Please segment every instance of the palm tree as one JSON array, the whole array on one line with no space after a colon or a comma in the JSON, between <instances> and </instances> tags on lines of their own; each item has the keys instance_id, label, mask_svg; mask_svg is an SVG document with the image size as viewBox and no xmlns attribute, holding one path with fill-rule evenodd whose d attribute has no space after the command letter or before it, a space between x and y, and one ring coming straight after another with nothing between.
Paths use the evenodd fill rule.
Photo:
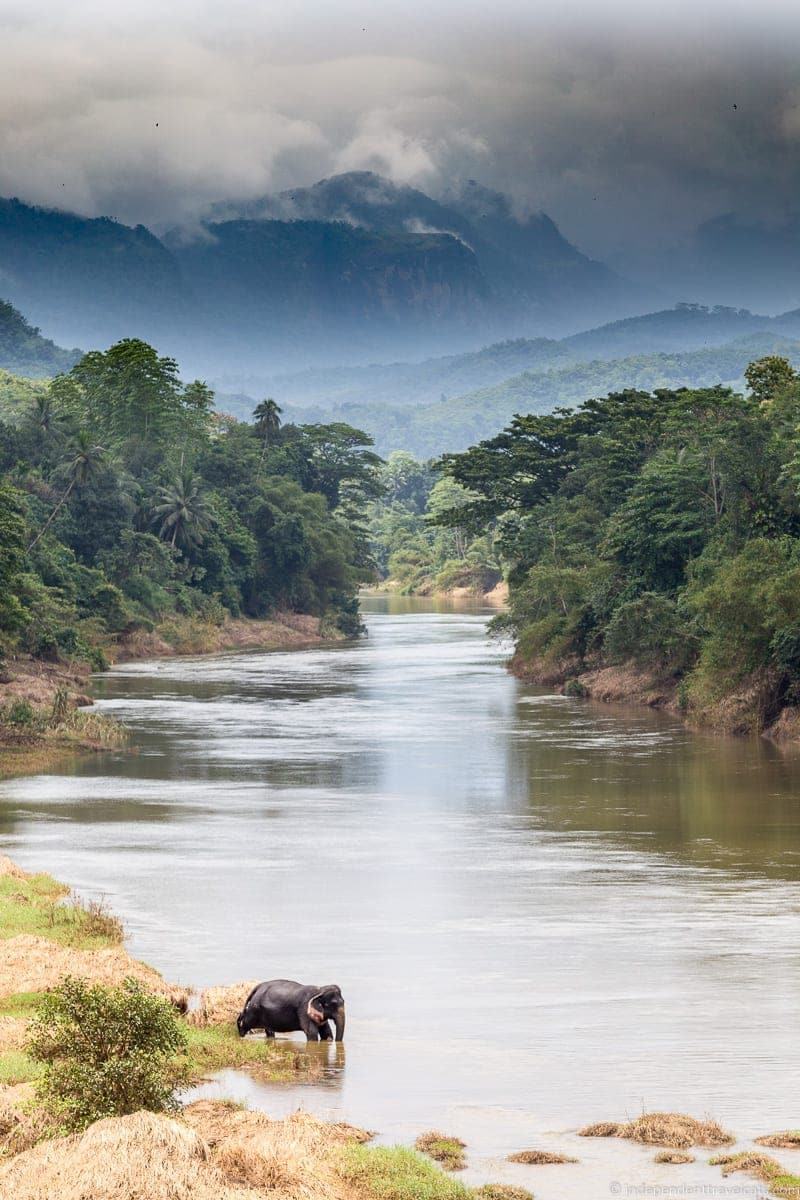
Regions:
<instances>
[{"instance_id":1,"label":"palm tree","mask_svg":"<svg viewBox=\"0 0 800 1200\"><path fill-rule=\"evenodd\" d=\"M262 463L269 444L280 428L282 410L273 398L267 398L259 403L253 413L256 431L262 440Z\"/></svg>"},{"instance_id":2,"label":"palm tree","mask_svg":"<svg viewBox=\"0 0 800 1200\"><path fill-rule=\"evenodd\" d=\"M31 423L44 434L49 433L56 421L56 414L49 392L36 394L30 416Z\"/></svg>"},{"instance_id":3,"label":"palm tree","mask_svg":"<svg viewBox=\"0 0 800 1200\"><path fill-rule=\"evenodd\" d=\"M174 547L179 545L186 549L202 543L203 536L213 522L213 514L204 495L200 479L189 473L182 473L170 484L162 488L159 493L160 502L154 510L153 525L160 521L159 536Z\"/></svg>"},{"instance_id":4,"label":"palm tree","mask_svg":"<svg viewBox=\"0 0 800 1200\"><path fill-rule=\"evenodd\" d=\"M106 461L106 449L100 445L93 443L90 434L84 430L79 430L70 446L71 458L68 464L68 485L49 515L41 529L28 547L28 551L32 550L42 538L75 489L84 486Z\"/></svg>"}]
</instances>

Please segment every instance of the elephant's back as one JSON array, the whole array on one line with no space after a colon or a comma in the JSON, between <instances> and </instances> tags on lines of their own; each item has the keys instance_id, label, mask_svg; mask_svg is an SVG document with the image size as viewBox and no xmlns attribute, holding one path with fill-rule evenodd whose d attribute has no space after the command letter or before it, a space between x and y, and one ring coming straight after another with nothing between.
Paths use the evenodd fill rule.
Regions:
<instances>
[{"instance_id":1,"label":"elephant's back","mask_svg":"<svg viewBox=\"0 0 800 1200\"><path fill-rule=\"evenodd\" d=\"M283 979L274 979L262 983L256 986L247 1001L247 1006L271 1007L298 1003L303 992L309 989L305 986L295 981Z\"/></svg>"}]
</instances>

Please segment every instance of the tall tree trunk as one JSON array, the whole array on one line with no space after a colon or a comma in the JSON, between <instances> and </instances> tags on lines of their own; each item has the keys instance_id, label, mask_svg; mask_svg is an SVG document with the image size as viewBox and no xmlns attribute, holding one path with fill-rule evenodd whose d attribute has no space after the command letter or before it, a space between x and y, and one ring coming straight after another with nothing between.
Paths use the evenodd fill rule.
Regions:
<instances>
[{"instance_id":1,"label":"tall tree trunk","mask_svg":"<svg viewBox=\"0 0 800 1200\"><path fill-rule=\"evenodd\" d=\"M74 477L60 499L49 515L44 525L28 547L28 553L37 545L48 529L60 510L66 502L75 486L76 481Z\"/></svg>"}]
</instances>

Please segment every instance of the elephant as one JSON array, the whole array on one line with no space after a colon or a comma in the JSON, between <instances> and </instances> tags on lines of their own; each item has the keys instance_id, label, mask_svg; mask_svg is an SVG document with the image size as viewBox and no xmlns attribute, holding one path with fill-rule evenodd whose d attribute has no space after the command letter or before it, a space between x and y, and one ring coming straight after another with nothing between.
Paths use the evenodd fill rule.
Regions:
<instances>
[{"instance_id":1,"label":"elephant","mask_svg":"<svg viewBox=\"0 0 800 1200\"><path fill-rule=\"evenodd\" d=\"M268 1038L274 1037L276 1033L303 1031L308 1041L333 1040L329 1019L335 1024L337 1042L343 1041L345 1025L345 1008L343 996L338 985L304 985L293 981L277 979L260 983L251 991L237 1020L238 1034L243 1037L254 1028L263 1028Z\"/></svg>"}]
</instances>

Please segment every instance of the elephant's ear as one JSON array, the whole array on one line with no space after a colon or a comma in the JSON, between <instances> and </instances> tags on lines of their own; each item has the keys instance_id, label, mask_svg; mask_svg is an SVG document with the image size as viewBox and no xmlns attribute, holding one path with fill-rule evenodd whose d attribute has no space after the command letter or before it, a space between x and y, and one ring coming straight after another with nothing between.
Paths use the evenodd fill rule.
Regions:
<instances>
[{"instance_id":1,"label":"elephant's ear","mask_svg":"<svg viewBox=\"0 0 800 1200\"><path fill-rule=\"evenodd\" d=\"M320 993L318 993L309 999L307 1006L307 1015L310 1019L320 1025L325 1019L324 1013L317 1007L315 1002L318 1001Z\"/></svg>"}]
</instances>

